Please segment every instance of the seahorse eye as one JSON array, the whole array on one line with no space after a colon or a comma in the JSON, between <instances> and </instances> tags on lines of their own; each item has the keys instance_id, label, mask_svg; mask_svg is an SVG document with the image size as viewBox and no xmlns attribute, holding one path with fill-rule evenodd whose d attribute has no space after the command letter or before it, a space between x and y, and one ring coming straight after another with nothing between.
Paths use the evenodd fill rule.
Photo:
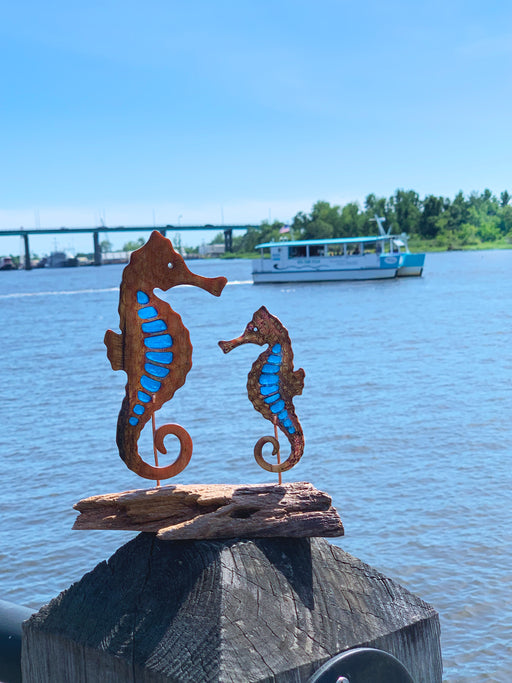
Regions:
<instances>
[{"instance_id":1,"label":"seahorse eye","mask_svg":"<svg viewBox=\"0 0 512 683\"><path fill-rule=\"evenodd\" d=\"M173 266L172 262L169 262L167 265L169 269L173 269L174 266Z\"/></svg>"}]
</instances>

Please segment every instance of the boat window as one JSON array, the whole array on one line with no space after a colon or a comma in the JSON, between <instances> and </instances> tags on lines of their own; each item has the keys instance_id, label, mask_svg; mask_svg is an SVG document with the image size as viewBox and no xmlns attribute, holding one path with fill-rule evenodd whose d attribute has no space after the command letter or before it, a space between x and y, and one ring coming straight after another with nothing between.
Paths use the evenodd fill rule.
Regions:
<instances>
[{"instance_id":1,"label":"boat window","mask_svg":"<svg viewBox=\"0 0 512 683\"><path fill-rule=\"evenodd\" d=\"M336 244L332 245L329 245L327 249L327 254L330 256L337 256L344 255L346 249L346 245L340 244Z\"/></svg>"},{"instance_id":2,"label":"boat window","mask_svg":"<svg viewBox=\"0 0 512 683\"><path fill-rule=\"evenodd\" d=\"M324 245L310 245L309 248L309 255L310 257L319 256L324 256L325 254L324 249Z\"/></svg>"},{"instance_id":3,"label":"boat window","mask_svg":"<svg viewBox=\"0 0 512 683\"><path fill-rule=\"evenodd\" d=\"M289 258L293 258L306 257L306 246L292 246L294 247L289 247Z\"/></svg>"}]
</instances>

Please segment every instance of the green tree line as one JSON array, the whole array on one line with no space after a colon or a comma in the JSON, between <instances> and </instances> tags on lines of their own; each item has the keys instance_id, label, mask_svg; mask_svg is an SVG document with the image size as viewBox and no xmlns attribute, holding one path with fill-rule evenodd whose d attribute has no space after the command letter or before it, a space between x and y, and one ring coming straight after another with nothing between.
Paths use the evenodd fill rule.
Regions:
<instances>
[{"instance_id":1,"label":"green tree line","mask_svg":"<svg viewBox=\"0 0 512 683\"><path fill-rule=\"evenodd\" d=\"M466 196L460 190L453 199L430 194L421 199L418 193L412 190L397 189L391 197L385 198L370 194L366 197L363 208L358 202L351 202L343 206L333 205L325 201L317 201L308 214L299 211L288 226L279 221L263 221L260 226L249 228L246 234L233 237L233 252L238 253L251 252L258 243L287 239L321 239L379 234L374 218L375 214L385 219L385 228L393 234L406 233L410 239L410 244L441 249L476 248L496 243L506 246L512 244L512 196L505 190L497 197L487 188L481 193L473 192Z\"/></svg>"}]
</instances>

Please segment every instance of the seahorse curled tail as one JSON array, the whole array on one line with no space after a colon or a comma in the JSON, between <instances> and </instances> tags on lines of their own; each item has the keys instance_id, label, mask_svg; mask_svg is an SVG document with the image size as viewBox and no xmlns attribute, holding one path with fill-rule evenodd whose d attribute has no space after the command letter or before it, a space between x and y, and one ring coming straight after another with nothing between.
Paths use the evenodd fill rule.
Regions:
<instances>
[{"instance_id":1,"label":"seahorse curled tail","mask_svg":"<svg viewBox=\"0 0 512 683\"><path fill-rule=\"evenodd\" d=\"M263 436L257 441L254 447L254 456L258 464L267 471L277 473L286 471L294 467L301 458L304 450L304 443L302 435L289 435L289 439L291 446L291 452L287 459L283 462L278 464L272 464L267 462L263 456L263 446L268 443L273 445L272 455L275 456L279 453L279 443L275 437L271 436Z\"/></svg>"},{"instance_id":2,"label":"seahorse curled tail","mask_svg":"<svg viewBox=\"0 0 512 683\"><path fill-rule=\"evenodd\" d=\"M156 429L154 436L154 444L159 453L166 455L167 451L163 441L167 435L173 435L177 437L180 443L180 451L175 461L167 466L159 467L151 465L144 461L138 451L138 441L140 430L127 429L127 422L123 415L125 404L129 412L129 402L125 397L118 421L116 439L120 455L129 468L141 477L152 480L166 479L178 475L188 464L192 455L193 446L191 437L185 429L177 424L165 424Z\"/></svg>"}]
</instances>

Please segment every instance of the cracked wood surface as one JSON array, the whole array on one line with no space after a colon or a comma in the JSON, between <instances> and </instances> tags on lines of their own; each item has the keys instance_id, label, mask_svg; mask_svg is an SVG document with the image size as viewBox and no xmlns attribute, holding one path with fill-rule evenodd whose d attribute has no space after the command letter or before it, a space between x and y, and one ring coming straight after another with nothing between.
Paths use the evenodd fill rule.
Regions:
<instances>
[{"instance_id":1,"label":"cracked wood surface","mask_svg":"<svg viewBox=\"0 0 512 683\"><path fill-rule=\"evenodd\" d=\"M94 496L80 501L73 506L80 513L74 524L73 529L117 529L156 532L159 538L167 540L194 539L277 537L331 537L343 535L343 525L330 497L306 482L295 482L280 485L274 484L242 485L174 485Z\"/></svg>"},{"instance_id":2,"label":"cracked wood surface","mask_svg":"<svg viewBox=\"0 0 512 683\"><path fill-rule=\"evenodd\" d=\"M326 660L342 651L361 646L375 647L392 653L407 667L416 683L442 683L439 618L434 608L373 568L322 539L275 539L160 542L154 534L142 533L118 550L107 562L103 562L24 623L22 664L24 683L68 683L72 681L101 681L107 683L304 683Z\"/></svg>"}]
</instances>

